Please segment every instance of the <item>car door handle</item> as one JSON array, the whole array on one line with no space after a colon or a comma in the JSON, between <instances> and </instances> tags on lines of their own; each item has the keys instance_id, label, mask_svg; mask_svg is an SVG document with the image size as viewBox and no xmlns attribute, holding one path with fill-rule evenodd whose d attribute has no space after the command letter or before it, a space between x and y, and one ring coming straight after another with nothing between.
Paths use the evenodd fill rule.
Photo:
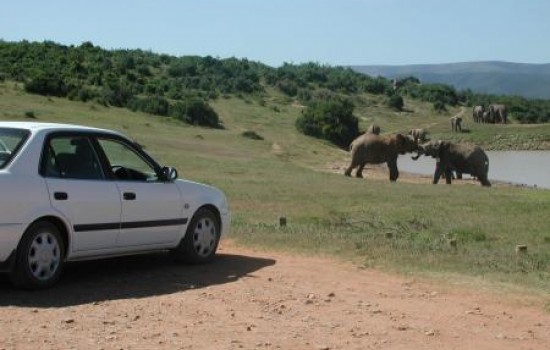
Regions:
<instances>
[{"instance_id":1,"label":"car door handle","mask_svg":"<svg viewBox=\"0 0 550 350\"><path fill-rule=\"evenodd\" d=\"M54 199L57 200L67 200L68 198L68 194L65 192L54 192Z\"/></svg>"},{"instance_id":2,"label":"car door handle","mask_svg":"<svg viewBox=\"0 0 550 350\"><path fill-rule=\"evenodd\" d=\"M132 192L124 192L123 195L124 200L135 200L136 198L136 194Z\"/></svg>"}]
</instances>

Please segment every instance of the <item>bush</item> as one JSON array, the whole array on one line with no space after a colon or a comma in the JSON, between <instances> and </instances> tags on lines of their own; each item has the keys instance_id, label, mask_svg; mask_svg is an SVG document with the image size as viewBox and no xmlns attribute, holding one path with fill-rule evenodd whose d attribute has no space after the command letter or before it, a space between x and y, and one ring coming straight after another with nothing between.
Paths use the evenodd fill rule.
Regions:
<instances>
[{"instance_id":1,"label":"bush","mask_svg":"<svg viewBox=\"0 0 550 350\"><path fill-rule=\"evenodd\" d=\"M31 93L44 95L48 96L52 96L63 97L67 96L67 87L65 83L61 78L54 76L41 75L36 77L25 83L24 87L27 92Z\"/></svg>"},{"instance_id":2,"label":"bush","mask_svg":"<svg viewBox=\"0 0 550 350\"><path fill-rule=\"evenodd\" d=\"M387 102L387 104L389 107L394 109L400 111L402 110L404 106L404 102L402 97L400 95L394 94L390 96Z\"/></svg>"},{"instance_id":3,"label":"bush","mask_svg":"<svg viewBox=\"0 0 550 350\"><path fill-rule=\"evenodd\" d=\"M130 101L128 105L129 108L134 111L138 110L146 113L163 116L168 116L170 108L169 102L165 98L159 97L148 97L146 98L135 98Z\"/></svg>"},{"instance_id":4,"label":"bush","mask_svg":"<svg viewBox=\"0 0 550 350\"><path fill-rule=\"evenodd\" d=\"M192 98L182 102L176 102L170 109L170 115L185 122L190 124L218 128L220 127L219 117L212 107L202 100L197 98Z\"/></svg>"},{"instance_id":5,"label":"bush","mask_svg":"<svg viewBox=\"0 0 550 350\"><path fill-rule=\"evenodd\" d=\"M254 140L264 140L264 138L260 135L254 131L248 130L246 132L245 130L242 134L243 137L248 138Z\"/></svg>"},{"instance_id":6,"label":"bush","mask_svg":"<svg viewBox=\"0 0 550 350\"><path fill-rule=\"evenodd\" d=\"M306 135L328 140L341 147L347 147L354 138L359 134L358 127L358 119L353 114L354 106L350 100L338 98L330 100L320 100L312 102L303 112L301 116L296 121L296 126L298 130Z\"/></svg>"},{"instance_id":7,"label":"bush","mask_svg":"<svg viewBox=\"0 0 550 350\"><path fill-rule=\"evenodd\" d=\"M440 101L437 101L433 103L433 107L435 111L439 113L443 113L447 111L446 107L444 103Z\"/></svg>"}]
</instances>

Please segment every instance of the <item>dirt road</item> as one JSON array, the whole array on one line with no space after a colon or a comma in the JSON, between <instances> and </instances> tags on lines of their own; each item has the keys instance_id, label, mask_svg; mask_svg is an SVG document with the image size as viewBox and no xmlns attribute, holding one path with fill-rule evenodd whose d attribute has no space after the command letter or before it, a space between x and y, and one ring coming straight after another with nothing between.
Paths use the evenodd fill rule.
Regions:
<instances>
[{"instance_id":1,"label":"dirt road","mask_svg":"<svg viewBox=\"0 0 550 350\"><path fill-rule=\"evenodd\" d=\"M238 248L228 239L222 242L219 258L214 263L203 266L187 266L174 264L167 255L155 255L73 264L67 270L60 284L49 291L24 292L13 289L5 279L0 281L0 349L274 349L515 349L548 349L550 345L550 315L543 311L544 300L535 298L521 299L504 295L452 287L357 267L328 258L313 258Z\"/></svg>"}]
</instances>

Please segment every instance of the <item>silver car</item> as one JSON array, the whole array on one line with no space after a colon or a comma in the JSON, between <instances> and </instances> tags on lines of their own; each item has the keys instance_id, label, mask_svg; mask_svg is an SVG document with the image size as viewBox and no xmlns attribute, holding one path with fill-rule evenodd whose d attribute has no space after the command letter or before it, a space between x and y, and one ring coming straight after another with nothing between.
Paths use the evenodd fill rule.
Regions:
<instances>
[{"instance_id":1,"label":"silver car","mask_svg":"<svg viewBox=\"0 0 550 350\"><path fill-rule=\"evenodd\" d=\"M175 169L161 166L137 144L119 133L113 131L82 126L46 123L0 122L0 271L9 272L12 280L18 286L30 289L45 288L54 284L59 278L65 262L166 250L171 250L178 259L191 263L203 263L213 259L221 236L229 231L230 214L226 197L219 189L179 178Z\"/></svg>"}]
</instances>

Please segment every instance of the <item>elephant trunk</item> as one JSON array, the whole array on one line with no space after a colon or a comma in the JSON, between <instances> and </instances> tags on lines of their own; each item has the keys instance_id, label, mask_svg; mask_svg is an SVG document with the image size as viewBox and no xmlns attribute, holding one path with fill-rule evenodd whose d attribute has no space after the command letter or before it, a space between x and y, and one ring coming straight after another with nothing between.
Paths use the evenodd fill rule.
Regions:
<instances>
[{"instance_id":1,"label":"elephant trunk","mask_svg":"<svg viewBox=\"0 0 550 350\"><path fill-rule=\"evenodd\" d=\"M411 156L411 160L412 159L416 161L418 160L421 155L423 155L423 154L420 148L419 148L416 150L417 154L416 156Z\"/></svg>"}]
</instances>

